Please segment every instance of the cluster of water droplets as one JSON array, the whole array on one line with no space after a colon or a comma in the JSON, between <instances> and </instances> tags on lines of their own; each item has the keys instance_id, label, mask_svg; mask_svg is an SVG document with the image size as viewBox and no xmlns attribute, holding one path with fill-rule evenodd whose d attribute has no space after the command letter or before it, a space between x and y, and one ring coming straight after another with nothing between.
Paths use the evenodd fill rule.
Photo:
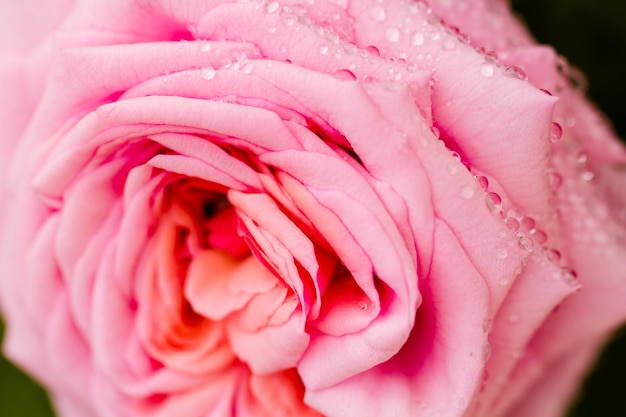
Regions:
<instances>
[{"instance_id":1,"label":"cluster of water droplets","mask_svg":"<svg viewBox=\"0 0 626 417\"><path fill-rule=\"evenodd\" d=\"M415 73L418 69L417 65L407 62L407 53L401 53L395 58L382 58L380 51L376 46L369 46L362 48L343 39L338 33L334 31L331 24L316 24L309 16L306 8L299 5L284 6L275 1L271 0L263 4L263 8L266 13L279 15L282 24L295 32L301 31L305 28L318 36L319 42L316 48L317 53L335 60L340 68L332 74L337 78L343 80L358 80L356 74L363 63L380 65L384 63L393 65L387 65L386 87L393 89L406 79L410 73ZM385 38L390 42L398 42L403 33L397 28L388 27L385 33ZM370 16L377 20L384 21L386 13L383 7L379 5L370 10ZM288 61L289 51L287 47L279 47L279 53L283 54L286 61ZM270 35L277 32L276 27L272 26L267 30ZM331 16L331 20L338 20L342 17L337 13Z\"/></svg>"},{"instance_id":2,"label":"cluster of water droplets","mask_svg":"<svg viewBox=\"0 0 626 417\"><path fill-rule=\"evenodd\" d=\"M497 241L502 243L496 250L494 257L499 260L504 260L511 256L519 256L517 248L523 251L540 257L559 266L559 274L554 278L559 278L571 285L577 285L576 272L563 263L561 253L550 245L548 234L540 228L536 219L516 206L506 207L500 194L490 188L489 179L481 174L475 174L474 178L475 184L465 184L460 190L461 197L468 200L477 197L477 187L484 196L486 205L491 212L501 218L510 232L509 234L502 232ZM452 156L472 173L472 168L462 161L458 153L451 151ZM512 278L505 277L501 279L500 284L504 286L511 284ZM556 122L553 126L555 140L560 127ZM453 175L456 171L456 165L450 165L447 170ZM435 128L434 134L438 137L438 132ZM513 234L513 240L509 237ZM520 273L521 269L515 273Z\"/></svg>"}]
</instances>

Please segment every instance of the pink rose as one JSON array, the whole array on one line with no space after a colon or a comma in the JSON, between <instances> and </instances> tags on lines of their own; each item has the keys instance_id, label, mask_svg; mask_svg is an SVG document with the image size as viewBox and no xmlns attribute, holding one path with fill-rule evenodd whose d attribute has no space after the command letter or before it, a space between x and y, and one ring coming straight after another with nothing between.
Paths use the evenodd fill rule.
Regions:
<instances>
[{"instance_id":1,"label":"pink rose","mask_svg":"<svg viewBox=\"0 0 626 417\"><path fill-rule=\"evenodd\" d=\"M550 48L535 45L503 1L417 2L377 0L278 2L84 0L11 4L3 15L8 30L0 70L6 91L2 106L2 201L0 302L9 328L4 351L46 385L61 416L466 416L556 416L562 414L581 377L610 332L626 318L624 269L625 175L626 152L594 110L568 81L575 75ZM41 18L33 25L28 11L34 9Z\"/></svg>"}]
</instances>

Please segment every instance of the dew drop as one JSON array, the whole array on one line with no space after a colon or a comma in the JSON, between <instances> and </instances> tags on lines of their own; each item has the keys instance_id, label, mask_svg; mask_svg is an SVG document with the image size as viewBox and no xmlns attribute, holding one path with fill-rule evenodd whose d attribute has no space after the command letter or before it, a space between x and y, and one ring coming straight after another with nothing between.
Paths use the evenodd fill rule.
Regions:
<instances>
[{"instance_id":1,"label":"dew drop","mask_svg":"<svg viewBox=\"0 0 626 417\"><path fill-rule=\"evenodd\" d=\"M587 162L588 158L587 154L583 152L580 152L577 157L577 162L580 164L584 164Z\"/></svg>"},{"instance_id":2,"label":"dew drop","mask_svg":"<svg viewBox=\"0 0 626 417\"><path fill-rule=\"evenodd\" d=\"M338 34L334 32L328 32L325 36L326 39L335 44L337 44L338 43L340 39Z\"/></svg>"},{"instance_id":3,"label":"dew drop","mask_svg":"<svg viewBox=\"0 0 626 417\"><path fill-rule=\"evenodd\" d=\"M269 29L268 27L268 32L269 34L273 34L276 33L277 29L276 27L270 27Z\"/></svg>"},{"instance_id":4,"label":"dew drop","mask_svg":"<svg viewBox=\"0 0 626 417\"><path fill-rule=\"evenodd\" d=\"M515 207L511 207L507 212L507 216L518 220L518 221L522 219L524 216L523 211L520 209Z\"/></svg>"},{"instance_id":5,"label":"dew drop","mask_svg":"<svg viewBox=\"0 0 626 417\"><path fill-rule=\"evenodd\" d=\"M210 67L203 67L201 70L201 77L206 80L211 80L215 77L216 73L216 70L212 67L208 66Z\"/></svg>"},{"instance_id":6,"label":"dew drop","mask_svg":"<svg viewBox=\"0 0 626 417\"><path fill-rule=\"evenodd\" d=\"M483 325L482 325L484 333L489 333L492 331L493 325L493 320L488 318L483 321Z\"/></svg>"},{"instance_id":7,"label":"dew drop","mask_svg":"<svg viewBox=\"0 0 626 417\"><path fill-rule=\"evenodd\" d=\"M493 76L494 72L494 66L492 63L488 62L482 62L480 66L480 72L482 76L489 78L489 77Z\"/></svg>"},{"instance_id":8,"label":"dew drop","mask_svg":"<svg viewBox=\"0 0 626 417\"><path fill-rule=\"evenodd\" d=\"M437 25L441 23L442 22L440 18L436 16L432 15L427 19L427 23L431 25Z\"/></svg>"},{"instance_id":9,"label":"dew drop","mask_svg":"<svg viewBox=\"0 0 626 417\"><path fill-rule=\"evenodd\" d=\"M504 221L508 229L514 232L516 232L518 231L520 226L518 220L512 217L507 217Z\"/></svg>"},{"instance_id":10,"label":"dew drop","mask_svg":"<svg viewBox=\"0 0 626 417\"><path fill-rule=\"evenodd\" d=\"M578 285L577 275L575 271L572 269L567 267L563 267L560 271L560 276L563 281L569 285L575 286Z\"/></svg>"},{"instance_id":11,"label":"dew drop","mask_svg":"<svg viewBox=\"0 0 626 417\"><path fill-rule=\"evenodd\" d=\"M386 40L393 43L398 42L400 38L400 32L397 28L393 27L389 27L386 31L385 36Z\"/></svg>"},{"instance_id":12,"label":"dew drop","mask_svg":"<svg viewBox=\"0 0 626 417\"><path fill-rule=\"evenodd\" d=\"M580 174L580 178L584 181L589 181L593 180L594 176L595 176L593 172L591 171L584 171Z\"/></svg>"},{"instance_id":13,"label":"dew drop","mask_svg":"<svg viewBox=\"0 0 626 417\"><path fill-rule=\"evenodd\" d=\"M448 172L453 175L456 174L457 170L457 166L453 163L449 163L447 167Z\"/></svg>"},{"instance_id":14,"label":"dew drop","mask_svg":"<svg viewBox=\"0 0 626 417\"><path fill-rule=\"evenodd\" d=\"M365 48L366 51L371 54L377 57L380 57L380 52L378 48L376 46L370 45Z\"/></svg>"},{"instance_id":15,"label":"dew drop","mask_svg":"<svg viewBox=\"0 0 626 417\"><path fill-rule=\"evenodd\" d=\"M364 311L371 309L373 309L375 305L373 304L375 303L364 301L360 301L359 304L358 303L360 309Z\"/></svg>"},{"instance_id":16,"label":"dew drop","mask_svg":"<svg viewBox=\"0 0 626 417\"><path fill-rule=\"evenodd\" d=\"M442 45L444 50L451 50L455 49L456 45L456 41L455 40L451 38L447 38L443 43L443 45Z\"/></svg>"},{"instance_id":17,"label":"dew drop","mask_svg":"<svg viewBox=\"0 0 626 417\"><path fill-rule=\"evenodd\" d=\"M533 250L534 244L533 240L527 236L523 236L519 238L518 243L519 247L523 250L529 252Z\"/></svg>"},{"instance_id":18,"label":"dew drop","mask_svg":"<svg viewBox=\"0 0 626 417\"><path fill-rule=\"evenodd\" d=\"M489 359L491 355L491 345L488 343L487 343L483 346L482 353L482 360L486 363Z\"/></svg>"},{"instance_id":19,"label":"dew drop","mask_svg":"<svg viewBox=\"0 0 626 417\"><path fill-rule=\"evenodd\" d=\"M535 228L535 221L533 218L529 217L524 217L520 222L520 226L525 229L529 231Z\"/></svg>"},{"instance_id":20,"label":"dew drop","mask_svg":"<svg viewBox=\"0 0 626 417\"><path fill-rule=\"evenodd\" d=\"M389 91L398 91L402 89L403 87L403 85L399 83L395 82L387 82L383 84L383 86L384 88Z\"/></svg>"},{"instance_id":21,"label":"dew drop","mask_svg":"<svg viewBox=\"0 0 626 417\"><path fill-rule=\"evenodd\" d=\"M477 183L478 183L482 190L486 191L488 188L489 182L487 178L483 176L477 176L474 176L475 179Z\"/></svg>"},{"instance_id":22,"label":"dew drop","mask_svg":"<svg viewBox=\"0 0 626 417\"><path fill-rule=\"evenodd\" d=\"M557 250L553 249L549 249L546 251L546 255L548 259L552 262L558 262L561 258L561 253Z\"/></svg>"},{"instance_id":23,"label":"dew drop","mask_svg":"<svg viewBox=\"0 0 626 417\"><path fill-rule=\"evenodd\" d=\"M499 212L502 208L502 202L501 198L497 193L493 192L488 192L486 198L487 205L490 210Z\"/></svg>"},{"instance_id":24,"label":"dew drop","mask_svg":"<svg viewBox=\"0 0 626 417\"><path fill-rule=\"evenodd\" d=\"M465 199L471 199L474 195L475 194L474 187L473 187L470 185L466 185L461 188L461 196Z\"/></svg>"},{"instance_id":25,"label":"dew drop","mask_svg":"<svg viewBox=\"0 0 626 417\"><path fill-rule=\"evenodd\" d=\"M553 122L552 125L550 133L550 142L553 143L560 141L560 140L562 136L562 127L557 123Z\"/></svg>"},{"instance_id":26,"label":"dew drop","mask_svg":"<svg viewBox=\"0 0 626 417\"><path fill-rule=\"evenodd\" d=\"M440 137L440 131L437 127L433 126L430 129L435 138L439 139Z\"/></svg>"},{"instance_id":27,"label":"dew drop","mask_svg":"<svg viewBox=\"0 0 626 417\"><path fill-rule=\"evenodd\" d=\"M416 46L420 46L424 44L424 40L425 40L424 34L420 31L415 31L411 37L411 45Z\"/></svg>"},{"instance_id":28,"label":"dew drop","mask_svg":"<svg viewBox=\"0 0 626 417\"><path fill-rule=\"evenodd\" d=\"M358 49L356 45L349 44L344 47L344 50L346 54L351 55L355 54L358 50Z\"/></svg>"},{"instance_id":29,"label":"dew drop","mask_svg":"<svg viewBox=\"0 0 626 417\"><path fill-rule=\"evenodd\" d=\"M200 51L203 52L209 52L211 49L211 44L207 42L203 42L200 47Z\"/></svg>"},{"instance_id":30,"label":"dew drop","mask_svg":"<svg viewBox=\"0 0 626 417\"><path fill-rule=\"evenodd\" d=\"M501 247L496 250L496 257L499 259L505 259L508 257L508 253L506 249Z\"/></svg>"},{"instance_id":31,"label":"dew drop","mask_svg":"<svg viewBox=\"0 0 626 417\"><path fill-rule=\"evenodd\" d=\"M543 230L537 229L531 229L530 233L535 242L536 242L541 245L545 244L547 240L547 235Z\"/></svg>"},{"instance_id":32,"label":"dew drop","mask_svg":"<svg viewBox=\"0 0 626 417\"><path fill-rule=\"evenodd\" d=\"M509 66L511 67L507 67L504 73L506 76L522 80L527 80L527 76L525 72L519 67L515 66Z\"/></svg>"},{"instance_id":33,"label":"dew drop","mask_svg":"<svg viewBox=\"0 0 626 417\"><path fill-rule=\"evenodd\" d=\"M551 188L556 189L557 189L562 185L563 181L563 179L561 175L553 172L548 175L548 182Z\"/></svg>"},{"instance_id":34,"label":"dew drop","mask_svg":"<svg viewBox=\"0 0 626 417\"><path fill-rule=\"evenodd\" d=\"M333 75L336 79L338 79L346 81L355 81L358 79L357 78L353 72L347 69L341 69L339 70L334 72Z\"/></svg>"},{"instance_id":35,"label":"dew drop","mask_svg":"<svg viewBox=\"0 0 626 417\"><path fill-rule=\"evenodd\" d=\"M329 47L326 45L321 45L319 48L319 53L323 55L327 54L328 53Z\"/></svg>"},{"instance_id":36,"label":"dew drop","mask_svg":"<svg viewBox=\"0 0 626 417\"><path fill-rule=\"evenodd\" d=\"M264 7L267 12L269 13L273 13L277 11L279 9L280 5L278 2L274 1L270 1L270 2L265 3Z\"/></svg>"},{"instance_id":37,"label":"dew drop","mask_svg":"<svg viewBox=\"0 0 626 417\"><path fill-rule=\"evenodd\" d=\"M381 6L376 6L371 9L369 14L372 19L378 22L380 22L384 21L386 17L386 13L384 8Z\"/></svg>"}]
</instances>

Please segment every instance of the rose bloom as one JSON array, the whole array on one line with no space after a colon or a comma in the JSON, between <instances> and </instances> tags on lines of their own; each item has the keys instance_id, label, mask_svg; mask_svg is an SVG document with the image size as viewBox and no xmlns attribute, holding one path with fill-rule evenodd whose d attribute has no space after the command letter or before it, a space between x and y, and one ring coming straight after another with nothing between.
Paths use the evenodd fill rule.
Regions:
<instances>
[{"instance_id":1,"label":"rose bloom","mask_svg":"<svg viewBox=\"0 0 626 417\"><path fill-rule=\"evenodd\" d=\"M583 98L580 75L550 48L536 45L503 1L311 0L265 1L33 0L2 3L1 199L0 299L7 326L6 354L46 386L60 417L354 416L529 417L562 415L601 345L625 317L625 151L601 117Z\"/></svg>"}]
</instances>

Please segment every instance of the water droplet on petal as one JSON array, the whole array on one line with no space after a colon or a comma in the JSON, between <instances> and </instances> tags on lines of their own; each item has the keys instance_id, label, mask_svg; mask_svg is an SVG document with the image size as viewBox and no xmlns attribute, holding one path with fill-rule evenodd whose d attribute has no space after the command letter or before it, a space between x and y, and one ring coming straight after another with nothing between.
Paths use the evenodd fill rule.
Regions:
<instances>
[{"instance_id":1,"label":"water droplet on petal","mask_svg":"<svg viewBox=\"0 0 626 417\"><path fill-rule=\"evenodd\" d=\"M507 212L507 216L518 220L518 221L522 219L524 216L524 214L522 210L518 208L514 207L511 207Z\"/></svg>"},{"instance_id":2,"label":"water droplet on petal","mask_svg":"<svg viewBox=\"0 0 626 417\"><path fill-rule=\"evenodd\" d=\"M328 32L327 34L326 32L325 38L331 42L337 44L339 41L340 40L339 35L334 32Z\"/></svg>"},{"instance_id":3,"label":"water droplet on petal","mask_svg":"<svg viewBox=\"0 0 626 417\"><path fill-rule=\"evenodd\" d=\"M553 172L548 175L548 182L550 186L554 189L558 189L562 184L563 183L563 179L561 175Z\"/></svg>"},{"instance_id":4,"label":"water droplet on petal","mask_svg":"<svg viewBox=\"0 0 626 417\"><path fill-rule=\"evenodd\" d=\"M558 250L552 249L550 249L546 251L546 255L549 260L553 262L558 262L561 258L561 254Z\"/></svg>"},{"instance_id":5,"label":"water droplet on petal","mask_svg":"<svg viewBox=\"0 0 626 417\"><path fill-rule=\"evenodd\" d=\"M578 285L577 275L575 271L573 269L566 267L562 267L560 273L560 278L565 282L570 285L574 286Z\"/></svg>"},{"instance_id":6,"label":"water droplet on petal","mask_svg":"<svg viewBox=\"0 0 626 417\"><path fill-rule=\"evenodd\" d=\"M526 81L527 79L526 73L519 67L515 66L509 66L511 67L507 67L504 73L507 77L515 78Z\"/></svg>"},{"instance_id":7,"label":"water droplet on petal","mask_svg":"<svg viewBox=\"0 0 626 417\"><path fill-rule=\"evenodd\" d=\"M333 75L335 78L346 81L355 81L358 79L357 78L353 72L347 69L341 69L339 70L334 72Z\"/></svg>"},{"instance_id":8,"label":"water droplet on petal","mask_svg":"<svg viewBox=\"0 0 626 417\"><path fill-rule=\"evenodd\" d=\"M531 229L530 233L535 242L536 242L541 245L543 245L547 240L547 234L543 231L539 229Z\"/></svg>"},{"instance_id":9,"label":"water droplet on petal","mask_svg":"<svg viewBox=\"0 0 626 417\"><path fill-rule=\"evenodd\" d=\"M328 53L329 47L326 45L321 45L319 48L319 50L320 54L324 55Z\"/></svg>"},{"instance_id":10,"label":"water droplet on petal","mask_svg":"<svg viewBox=\"0 0 626 417\"><path fill-rule=\"evenodd\" d=\"M268 32L269 34L273 34L276 33L277 29L276 27L270 27L269 29L268 27Z\"/></svg>"},{"instance_id":11,"label":"water droplet on petal","mask_svg":"<svg viewBox=\"0 0 626 417\"><path fill-rule=\"evenodd\" d=\"M278 2L274 1L270 1L270 2L265 3L264 7L267 12L269 13L273 13L277 11L279 9L280 5Z\"/></svg>"},{"instance_id":12,"label":"water droplet on petal","mask_svg":"<svg viewBox=\"0 0 626 417\"><path fill-rule=\"evenodd\" d=\"M215 77L216 73L216 70L212 67L208 66L210 67L203 67L201 70L201 77L206 80L211 80Z\"/></svg>"},{"instance_id":13,"label":"water droplet on petal","mask_svg":"<svg viewBox=\"0 0 626 417\"><path fill-rule=\"evenodd\" d=\"M512 217L507 217L504 221L508 229L514 232L516 232L518 231L520 226L518 220Z\"/></svg>"},{"instance_id":14,"label":"water droplet on petal","mask_svg":"<svg viewBox=\"0 0 626 417\"><path fill-rule=\"evenodd\" d=\"M580 152L577 157L577 162L580 164L584 164L587 162L588 158L587 154L583 152Z\"/></svg>"},{"instance_id":15,"label":"water droplet on petal","mask_svg":"<svg viewBox=\"0 0 626 417\"><path fill-rule=\"evenodd\" d=\"M528 252L532 251L533 247L534 247L534 243L532 239L526 236L523 236L519 238L518 243L519 247L523 250Z\"/></svg>"},{"instance_id":16,"label":"water droplet on petal","mask_svg":"<svg viewBox=\"0 0 626 417\"><path fill-rule=\"evenodd\" d=\"M393 43L399 41L400 37L400 32L397 28L393 27L389 27L386 31L385 36L386 40Z\"/></svg>"},{"instance_id":17,"label":"water droplet on petal","mask_svg":"<svg viewBox=\"0 0 626 417\"><path fill-rule=\"evenodd\" d=\"M369 305L367 302L363 301L359 302L359 308L364 311L368 309Z\"/></svg>"},{"instance_id":18,"label":"water droplet on petal","mask_svg":"<svg viewBox=\"0 0 626 417\"><path fill-rule=\"evenodd\" d=\"M443 45L442 45L444 50L451 50L455 49L456 45L456 40L451 38L448 38L444 40Z\"/></svg>"},{"instance_id":19,"label":"water droplet on petal","mask_svg":"<svg viewBox=\"0 0 626 417\"><path fill-rule=\"evenodd\" d=\"M466 185L461 188L461 196L466 199L471 199L474 195L475 194L474 187L473 187L469 185Z\"/></svg>"},{"instance_id":20,"label":"water droplet on petal","mask_svg":"<svg viewBox=\"0 0 626 417\"><path fill-rule=\"evenodd\" d=\"M553 143L560 141L560 140L562 136L562 127L557 123L553 122L552 125L550 133L550 142Z\"/></svg>"},{"instance_id":21,"label":"water droplet on petal","mask_svg":"<svg viewBox=\"0 0 626 417\"><path fill-rule=\"evenodd\" d=\"M415 46L419 46L423 45L425 39L424 34L420 31L415 31L411 37L411 45Z\"/></svg>"},{"instance_id":22,"label":"water droplet on petal","mask_svg":"<svg viewBox=\"0 0 626 417\"><path fill-rule=\"evenodd\" d=\"M478 183L482 190L486 191L488 188L489 182L487 178L483 176L477 176L474 176L475 179L477 183Z\"/></svg>"},{"instance_id":23,"label":"water droplet on petal","mask_svg":"<svg viewBox=\"0 0 626 417\"><path fill-rule=\"evenodd\" d=\"M386 13L384 8L381 6L376 6L371 9L369 14L372 19L376 21L380 22L384 21L386 17Z\"/></svg>"},{"instance_id":24,"label":"water droplet on petal","mask_svg":"<svg viewBox=\"0 0 626 417\"><path fill-rule=\"evenodd\" d=\"M357 46L355 45L349 44L344 47L344 51L349 55L355 54L358 50Z\"/></svg>"},{"instance_id":25,"label":"water droplet on petal","mask_svg":"<svg viewBox=\"0 0 626 417\"><path fill-rule=\"evenodd\" d=\"M505 259L508 257L508 253L506 249L501 247L496 250L496 257L499 259Z\"/></svg>"},{"instance_id":26,"label":"water droplet on petal","mask_svg":"<svg viewBox=\"0 0 626 417\"><path fill-rule=\"evenodd\" d=\"M480 72L482 76L489 78L489 77L493 76L494 72L494 66L492 63L488 62L482 62L480 66Z\"/></svg>"},{"instance_id":27,"label":"water droplet on petal","mask_svg":"<svg viewBox=\"0 0 626 417\"><path fill-rule=\"evenodd\" d=\"M486 198L487 205L490 210L499 212L502 208L502 202L501 198L497 193L493 192L488 192Z\"/></svg>"},{"instance_id":28,"label":"water droplet on petal","mask_svg":"<svg viewBox=\"0 0 626 417\"><path fill-rule=\"evenodd\" d=\"M208 52L210 51L212 46L211 43L206 42L202 42L200 47L200 51L203 52Z\"/></svg>"},{"instance_id":29,"label":"water droplet on petal","mask_svg":"<svg viewBox=\"0 0 626 417\"><path fill-rule=\"evenodd\" d=\"M365 48L366 51L371 54L375 56L380 57L380 52L378 48L376 46L370 45Z\"/></svg>"},{"instance_id":30,"label":"water droplet on petal","mask_svg":"<svg viewBox=\"0 0 626 417\"><path fill-rule=\"evenodd\" d=\"M491 355L491 345L488 343L487 343L483 346L482 353L482 360L486 363L489 359Z\"/></svg>"},{"instance_id":31,"label":"water droplet on petal","mask_svg":"<svg viewBox=\"0 0 626 417\"><path fill-rule=\"evenodd\" d=\"M283 17L283 21L286 26L292 26L295 24L296 18L296 17L290 14L285 14Z\"/></svg>"},{"instance_id":32,"label":"water droplet on petal","mask_svg":"<svg viewBox=\"0 0 626 417\"><path fill-rule=\"evenodd\" d=\"M520 222L520 226L525 229L529 231L535 228L535 221L533 218L529 217L524 217Z\"/></svg>"},{"instance_id":33,"label":"water droplet on petal","mask_svg":"<svg viewBox=\"0 0 626 417\"><path fill-rule=\"evenodd\" d=\"M483 322L483 331L486 333L490 333L493 327L493 320L491 319L485 319Z\"/></svg>"},{"instance_id":34,"label":"water droplet on petal","mask_svg":"<svg viewBox=\"0 0 626 417\"><path fill-rule=\"evenodd\" d=\"M584 181L589 181L593 180L594 176L595 176L593 172L591 171L584 171L580 174L580 178Z\"/></svg>"}]
</instances>

